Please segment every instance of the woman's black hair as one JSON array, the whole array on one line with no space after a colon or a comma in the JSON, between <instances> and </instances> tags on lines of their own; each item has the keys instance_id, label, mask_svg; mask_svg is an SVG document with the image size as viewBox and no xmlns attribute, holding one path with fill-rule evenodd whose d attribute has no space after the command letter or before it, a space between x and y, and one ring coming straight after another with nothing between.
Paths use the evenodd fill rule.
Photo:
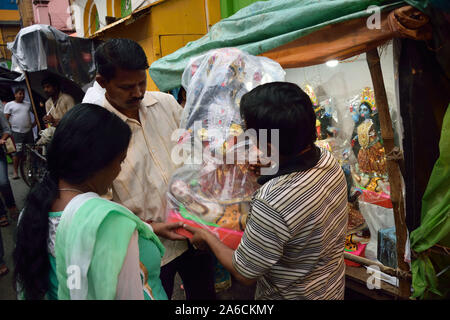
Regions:
<instances>
[{"instance_id":1,"label":"woman's black hair","mask_svg":"<svg viewBox=\"0 0 450 320\"><path fill-rule=\"evenodd\" d=\"M316 116L310 98L300 87L295 84L287 82L273 82L258 86L243 96L240 103L240 110L241 116L245 123L246 129L254 129L258 133L259 129L279 129L279 144L278 148L280 155L289 156L295 155L313 143L317 139L316 124ZM269 131L267 141L270 142L271 135Z\"/></svg>"},{"instance_id":2,"label":"woman's black hair","mask_svg":"<svg viewBox=\"0 0 450 320\"><path fill-rule=\"evenodd\" d=\"M13 254L15 266L14 278L27 299L42 299L48 290L50 266L47 245L49 229L48 214L55 199L59 196L58 183L60 179L72 184L80 184L86 181L100 170L106 167L118 156L128 148L131 135L131 131L128 125L117 116L104 108L93 104L80 104L75 106L64 115L56 129L48 150L47 161L47 167L48 171L42 182L36 184L28 194L23 212L18 223L16 247Z\"/></svg>"},{"instance_id":3,"label":"woman's black hair","mask_svg":"<svg viewBox=\"0 0 450 320\"><path fill-rule=\"evenodd\" d=\"M142 47L136 42L130 39L110 39L99 46L95 52L95 61L98 73L108 81L114 78L117 68L128 70L145 70L149 68L147 57Z\"/></svg>"}]
</instances>

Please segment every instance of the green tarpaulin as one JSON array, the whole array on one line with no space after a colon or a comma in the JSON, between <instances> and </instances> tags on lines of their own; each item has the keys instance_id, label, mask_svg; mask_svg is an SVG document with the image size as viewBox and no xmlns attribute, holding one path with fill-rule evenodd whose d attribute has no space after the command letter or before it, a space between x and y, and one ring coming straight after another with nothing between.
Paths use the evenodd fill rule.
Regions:
<instances>
[{"instance_id":1,"label":"green tarpaulin","mask_svg":"<svg viewBox=\"0 0 450 320\"><path fill-rule=\"evenodd\" d=\"M448 297L450 293L450 269L444 270L450 266L450 258L447 256L441 256L424 252L437 243L450 248L450 138L450 108L447 108L443 123L439 146L440 155L434 166L428 185L422 200L422 209L421 226L412 232L410 236L411 245L411 249L420 255L412 261L412 284L414 291L413 297L418 298L432 298L433 294L443 297ZM443 270L442 276L436 276Z\"/></svg>"},{"instance_id":2,"label":"green tarpaulin","mask_svg":"<svg viewBox=\"0 0 450 320\"><path fill-rule=\"evenodd\" d=\"M253 3L259 1L257 0L220 0L221 18L226 18L231 16L241 9ZM268 1L266 0L261 0L264 1Z\"/></svg>"},{"instance_id":3,"label":"green tarpaulin","mask_svg":"<svg viewBox=\"0 0 450 320\"><path fill-rule=\"evenodd\" d=\"M198 40L190 43L171 54L156 61L152 64L149 71L153 80L161 91L167 91L181 86L181 75L190 59L212 49L227 47L235 47L254 55L258 55L300 38L326 26L370 15L374 12L366 11L370 5L379 6L381 10L391 10L400 6L410 4L421 10L427 7L429 1L423 0L408 0L402 1L382 0L272 0L256 2L242 9L230 17L222 20L214 25L207 34Z\"/></svg>"}]
</instances>

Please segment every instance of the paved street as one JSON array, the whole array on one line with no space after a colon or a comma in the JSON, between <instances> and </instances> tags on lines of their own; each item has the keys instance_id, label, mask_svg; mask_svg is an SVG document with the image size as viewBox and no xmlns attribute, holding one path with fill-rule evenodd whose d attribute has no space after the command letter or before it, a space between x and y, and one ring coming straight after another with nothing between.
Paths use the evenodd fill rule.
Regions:
<instances>
[{"instance_id":1,"label":"paved street","mask_svg":"<svg viewBox=\"0 0 450 320\"><path fill-rule=\"evenodd\" d=\"M12 273L13 267L12 252L14 245L14 234L16 225L14 221L10 220L10 225L1 229L5 250L5 260L10 271L8 275L0 278L0 300L13 300L17 298L13 289L13 277ZM234 280L231 288L222 292L218 293L217 297L221 300L248 300L253 299L254 293L254 287L245 287ZM25 199L29 189L22 179L14 180L10 179L17 206L20 211L23 208ZM181 288L181 281L178 274L175 281L174 292L172 298L174 300L185 300L185 296L184 292ZM9 164L9 176L12 177L12 166Z\"/></svg>"},{"instance_id":2,"label":"paved street","mask_svg":"<svg viewBox=\"0 0 450 320\"><path fill-rule=\"evenodd\" d=\"M13 220L10 219L10 226L1 228L3 242L5 249L5 255L4 259L7 265L10 270L9 274L5 276L0 278L0 300L8 300L17 299L13 287L13 267L12 252L14 245L14 236L16 224ZM12 169L12 165L9 165L9 175L11 184L17 207L18 207L19 211L23 208L25 199L29 189L22 179L15 180L11 179L13 171Z\"/></svg>"}]
</instances>

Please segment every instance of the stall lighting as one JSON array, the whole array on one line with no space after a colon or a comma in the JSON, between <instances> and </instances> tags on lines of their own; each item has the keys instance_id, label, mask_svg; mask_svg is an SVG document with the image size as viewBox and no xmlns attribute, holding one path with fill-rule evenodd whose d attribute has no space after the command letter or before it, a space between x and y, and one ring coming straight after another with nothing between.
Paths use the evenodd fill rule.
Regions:
<instances>
[{"instance_id":1,"label":"stall lighting","mask_svg":"<svg viewBox=\"0 0 450 320\"><path fill-rule=\"evenodd\" d=\"M329 67L336 67L339 63L339 61L337 60L330 60L326 62L326 65Z\"/></svg>"}]
</instances>

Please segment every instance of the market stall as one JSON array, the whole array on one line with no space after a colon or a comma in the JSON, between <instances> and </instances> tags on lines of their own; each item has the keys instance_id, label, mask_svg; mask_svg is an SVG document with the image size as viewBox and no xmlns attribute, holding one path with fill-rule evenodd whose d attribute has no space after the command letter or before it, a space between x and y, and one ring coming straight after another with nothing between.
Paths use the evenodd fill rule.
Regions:
<instances>
[{"instance_id":1,"label":"market stall","mask_svg":"<svg viewBox=\"0 0 450 320\"><path fill-rule=\"evenodd\" d=\"M368 292L373 296L383 296L382 291L395 297L406 298L411 297L411 259L406 221L408 213L405 203L405 196L409 191L404 182L412 172L401 172L403 166L403 141L410 139L403 134L400 102L405 99L397 93L399 54L386 43L395 38L407 38L419 42L431 40L434 34L428 17L422 13L427 5L414 1L356 1L350 6L347 1L324 1L320 3L309 1L270 1L251 5L215 25L205 37L153 63L150 69L151 76L161 90L169 90L181 85L181 74L189 64L188 60L214 48L235 47L255 55L262 55L276 61L287 71L286 80L298 83L310 96L316 111L318 136L317 144L331 151L340 162L346 175L349 194L349 232L346 245L347 283L360 292L375 288L384 290ZM385 50L391 50L392 63L387 75L383 59ZM339 75L324 63L335 60L331 64L340 64ZM436 107L448 106L449 98L444 92L442 101ZM371 5L377 5L374 12L365 10ZM375 27L369 28L369 19ZM408 3L416 7L405 6Z\"/></svg>"}]
</instances>

